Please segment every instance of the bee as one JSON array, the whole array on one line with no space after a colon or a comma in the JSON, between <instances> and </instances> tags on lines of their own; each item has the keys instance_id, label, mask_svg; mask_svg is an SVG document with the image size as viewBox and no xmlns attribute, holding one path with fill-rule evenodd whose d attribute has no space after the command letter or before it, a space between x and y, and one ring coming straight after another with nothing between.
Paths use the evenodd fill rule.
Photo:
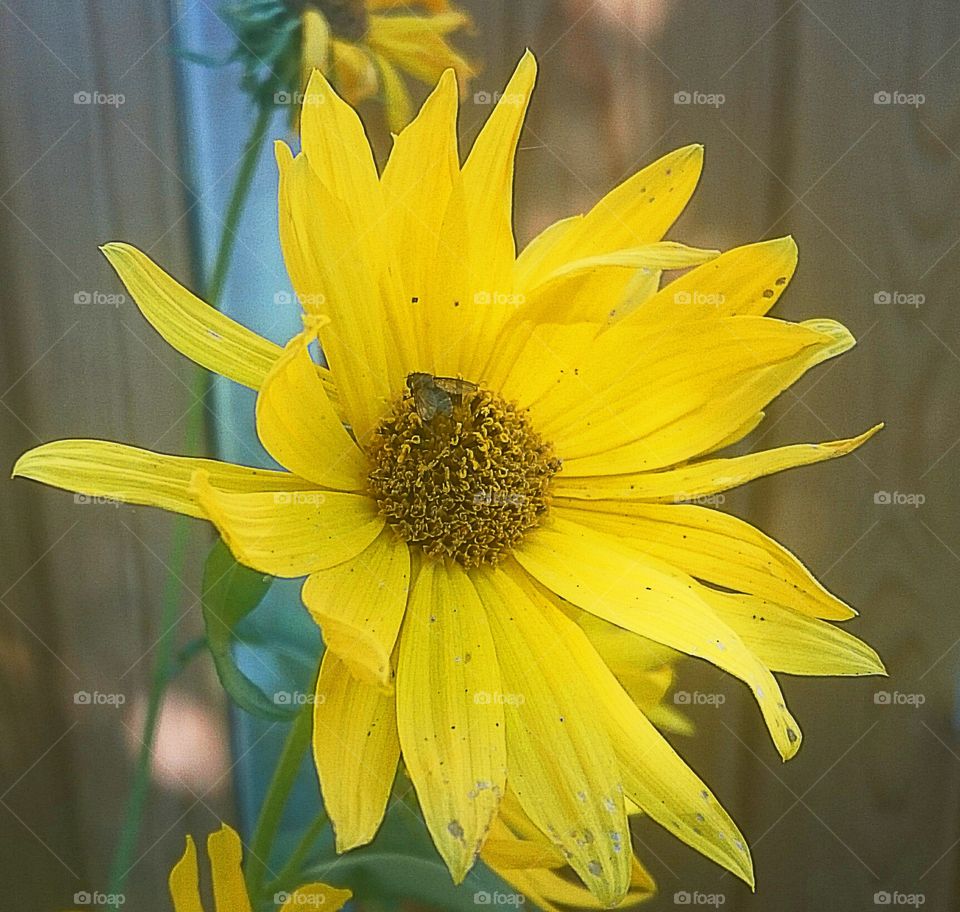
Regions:
<instances>
[{"instance_id":1,"label":"bee","mask_svg":"<svg viewBox=\"0 0 960 912\"><path fill-rule=\"evenodd\" d=\"M438 414L452 416L454 405L462 403L464 397L476 392L478 385L459 378L441 377L422 372L414 372L407 375L406 384L413 397L416 410L422 421L429 422Z\"/></svg>"}]
</instances>

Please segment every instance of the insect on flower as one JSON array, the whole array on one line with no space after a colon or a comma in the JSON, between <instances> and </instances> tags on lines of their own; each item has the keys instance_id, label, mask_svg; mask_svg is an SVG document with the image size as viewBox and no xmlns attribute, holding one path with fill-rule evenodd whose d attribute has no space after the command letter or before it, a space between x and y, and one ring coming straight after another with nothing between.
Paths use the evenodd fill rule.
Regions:
<instances>
[{"instance_id":1,"label":"insect on flower","mask_svg":"<svg viewBox=\"0 0 960 912\"><path fill-rule=\"evenodd\" d=\"M455 404L461 404L464 397L478 391L477 384L458 378L434 376L423 372L413 372L407 375L406 384L412 395L417 413L424 422L430 422L438 413L447 416L452 415Z\"/></svg>"}]
</instances>

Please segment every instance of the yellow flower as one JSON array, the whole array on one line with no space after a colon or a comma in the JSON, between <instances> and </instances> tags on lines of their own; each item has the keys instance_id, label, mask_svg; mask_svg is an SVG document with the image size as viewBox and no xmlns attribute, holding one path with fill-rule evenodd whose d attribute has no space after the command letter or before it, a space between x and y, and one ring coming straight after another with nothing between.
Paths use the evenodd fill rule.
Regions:
<instances>
[{"instance_id":1,"label":"yellow flower","mask_svg":"<svg viewBox=\"0 0 960 912\"><path fill-rule=\"evenodd\" d=\"M241 869L242 849L239 835L227 824L222 824L221 829L208 836L207 849L211 870L211 884L216 912L251 912L251 906ZM169 886L174 912L204 912L199 887L199 872L196 845L188 834L184 854L170 872ZM351 897L351 892L317 883L302 886L289 895L279 894L280 912L301 912L322 908L326 912L338 912Z\"/></svg>"},{"instance_id":2,"label":"yellow flower","mask_svg":"<svg viewBox=\"0 0 960 912\"><path fill-rule=\"evenodd\" d=\"M471 25L469 17L451 6L447 0L305 0L302 6L301 73L304 86L313 68L319 68L328 75L343 97L354 106L367 99L379 95L384 104L390 129L396 132L408 123L412 115L412 102L403 78L403 73L432 86L447 68L453 68L464 87L473 73L472 65L447 41L450 35Z\"/></svg>"},{"instance_id":3,"label":"yellow flower","mask_svg":"<svg viewBox=\"0 0 960 912\"><path fill-rule=\"evenodd\" d=\"M256 426L261 441L286 472L153 453L105 441L59 441L23 455L14 473L81 492L163 507L212 520L239 561L273 576L307 577L301 593L328 645L317 682L314 755L340 852L367 843L379 828L401 754L437 849L459 883L498 822L507 781L520 809L604 905L619 903L635 880L627 815L634 806L709 858L753 884L751 853L734 822L638 707L629 668L651 643L706 659L748 684L783 759L796 754L801 736L772 671L823 676L883 673L874 650L832 624L856 613L821 586L792 554L744 521L693 502L769 473L849 454L880 428L854 438L729 456L715 455L757 426L768 403L811 367L852 347L853 338L828 318L795 324L767 317L794 272L797 248L789 237L741 247L719 255L660 240L691 197L703 164L701 146L681 148L626 180L586 214L557 222L516 255L512 224L513 158L537 68L527 53L461 167L456 132L458 97L454 73L446 72L414 121L398 136L383 175L378 175L360 120L317 72L308 89L319 101L304 108L301 155L279 143L281 242L294 286L307 312L304 331L281 349L209 308L132 246L111 243L104 251L147 318L171 344L198 363L257 391ZM331 368L317 367L308 348L318 336ZM696 266L658 291L661 270Z\"/></svg>"}]
</instances>

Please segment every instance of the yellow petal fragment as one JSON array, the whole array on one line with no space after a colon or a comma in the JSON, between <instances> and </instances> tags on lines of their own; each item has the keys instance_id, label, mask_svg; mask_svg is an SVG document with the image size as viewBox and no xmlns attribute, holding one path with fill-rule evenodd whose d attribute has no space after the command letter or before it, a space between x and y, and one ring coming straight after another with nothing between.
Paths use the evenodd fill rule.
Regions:
<instances>
[{"instance_id":1,"label":"yellow petal fragment","mask_svg":"<svg viewBox=\"0 0 960 912\"><path fill-rule=\"evenodd\" d=\"M371 149L362 124L354 109L338 96L320 70L313 70L305 92L301 122L301 144L309 164L319 179L337 199L343 203L358 234L357 240L368 261L377 242L376 227L382 216L382 200L379 178Z\"/></svg>"},{"instance_id":2,"label":"yellow petal fragment","mask_svg":"<svg viewBox=\"0 0 960 912\"><path fill-rule=\"evenodd\" d=\"M518 255L515 266L515 277L518 288L525 291L533 288L542 282L547 273L544 265L553 255L553 251L583 219L584 215L580 214L563 219L551 224L534 237Z\"/></svg>"},{"instance_id":3,"label":"yellow petal fragment","mask_svg":"<svg viewBox=\"0 0 960 912\"><path fill-rule=\"evenodd\" d=\"M194 295L155 264L145 253L126 243L110 243L101 248L147 320L170 345L201 366L250 388L258 389L281 352L281 348L229 318ZM329 372L317 369L330 384Z\"/></svg>"},{"instance_id":4,"label":"yellow petal fragment","mask_svg":"<svg viewBox=\"0 0 960 912\"><path fill-rule=\"evenodd\" d=\"M785 237L734 248L669 283L634 312L630 321L671 323L738 315L764 316L782 295L794 273L797 262L797 247L792 237Z\"/></svg>"},{"instance_id":5,"label":"yellow petal fragment","mask_svg":"<svg viewBox=\"0 0 960 912\"><path fill-rule=\"evenodd\" d=\"M679 571L614 538L576 522L577 512L554 507L550 525L534 531L515 552L517 560L533 577L557 595L611 623L675 649L706 660L742 680L753 692L775 745L785 761L798 751L801 739L799 726L786 708L779 686L770 671L746 648L734 631L717 616L699 592L702 587Z\"/></svg>"},{"instance_id":6,"label":"yellow petal fragment","mask_svg":"<svg viewBox=\"0 0 960 912\"><path fill-rule=\"evenodd\" d=\"M305 909L317 910L322 908L323 912L339 912L352 897L352 892L348 890L335 888L321 883L314 883L299 887L290 896L281 908L279 912L301 912Z\"/></svg>"},{"instance_id":7,"label":"yellow petal fragment","mask_svg":"<svg viewBox=\"0 0 960 912\"><path fill-rule=\"evenodd\" d=\"M308 577L302 589L302 600L321 629L327 649L337 655L357 679L373 687L390 688L392 675L390 660L406 606L410 576L410 556L407 544L397 539L392 530L385 527L371 545L355 557L328 569L315 572Z\"/></svg>"},{"instance_id":8,"label":"yellow petal fragment","mask_svg":"<svg viewBox=\"0 0 960 912\"><path fill-rule=\"evenodd\" d=\"M302 491L311 485L302 479L289 473L241 466L210 459L166 455L110 441L83 439L64 439L41 445L23 454L13 468L12 477L22 477L75 492L83 498L98 498L151 506L202 518L206 515L191 487L191 478L196 471L208 472L212 484L225 491L242 492L281 492Z\"/></svg>"},{"instance_id":9,"label":"yellow petal fragment","mask_svg":"<svg viewBox=\"0 0 960 912\"><path fill-rule=\"evenodd\" d=\"M856 637L833 625L766 600L747 595L708 591L705 596L719 617L733 629L748 648L771 670L796 675L845 675L854 676L886 674L884 665L875 651Z\"/></svg>"},{"instance_id":10,"label":"yellow petal fragment","mask_svg":"<svg viewBox=\"0 0 960 912\"><path fill-rule=\"evenodd\" d=\"M328 648L321 662L314 709L313 754L326 808L334 827L337 852L344 852L372 841L381 824L396 772L400 751L396 720L395 698L380 688L356 679L345 664Z\"/></svg>"},{"instance_id":11,"label":"yellow petal fragment","mask_svg":"<svg viewBox=\"0 0 960 912\"><path fill-rule=\"evenodd\" d=\"M355 107L364 101L375 96L379 88L378 72L371 53L368 48L335 39L332 43L332 77L342 95L350 105Z\"/></svg>"},{"instance_id":12,"label":"yellow petal fragment","mask_svg":"<svg viewBox=\"0 0 960 912\"><path fill-rule=\"evenodd\" d=\"M387 118L388 128L395 134L400 132L411 120L413 115L413 105L410 93L402 76L390 60L381 54L375 54L375 59L380 71L380 81L383 103Z\"/></svg>"},{"instance_id":13,"label":"yellow petal fragment","mask_svg":"<svg viewBox=\"0 0 960 912\"><path fill-rule=\"evenodd\" d=\"M581 630L559 611L551 618L569 644L572 666L596 702L594 711L614 749L623 775L626 796L654 820L696 850L738 876L752 887L754 883L752 860L744 838L733 821L709 790L631 700Z\"/></svg>"},{"instance_id":14,"label":"yellow petal fragment","mask_svg":"<svg viewBox=\"0 0 960 912\"><path fill-rule=\"evenodd\" d=\"M554 480L553 493L558 497L596 501L627 501L634 500L668 502L691 500L737 487L755 479L786 470L844 456L856 450L883 428L882 422L856 437L815 444L795 444L735 457L708 459L665 471L581 477L572 476L579 468L565 463L563 473Z\"/></svg>"},{"instance_id":15,"label":"yellow petal fragment","mask_svg":"<svg viewBox=\"0 0 960 912\"><path fill-rule=\"evenodd\" d=\"M245 884L241 866L242 858L242 846L238 834L224 823L220 830L209 835L207 842L207 850L211 866L211 878L216 912L251 912L251 907Z\"/></svg>"},{"instance_id":16,"label":"yellow petal fragment","mask_svg":"<svg viewBox=\"0 0 960 912\"><path fill-rule=\"evenodd\" d=\"M331 34L326 18L315 8L305 7L301 19L302 34L300 56L300 86L306 86L314 69L327 70L330 64L331 52Z\"/></svg>"},{"instance_id":17,"label":"yellow petal fragment","mask_svg":"<svg viewBox=\"0 0 960 912\"><path fill-rule=\"evenodd\" d=\"M256 422L258 436L270 455L287 469L317 484L347 491L358 491L365 488L368 470L365 457L343 426L328 397L308 348L316 333L305 331L291 340L265 380L256 402Z\"/></svg>"},{"instance_id":18,"label":"yellow petal fragment","mask_svg":"<svg viewBox=\"0 0 960 912\"><path fill-rule=\"evenodd\" d=\"M543 365L554 381L551 393L531 408L531 417L540 432L555 443L570 474L584 474L583 465L603 465L608 452L632 443L636 447L634 469L655 469L689 458L728 436L803 373L808 357L801 357L805 351L834 343L832 338L805 327L764 318L731 317L684 326L684 332L654 330L648 333L620 322L609 328L571 362ZM790 370L771 371L772 366L787 364Z\"/></svg>"},{"instance_id":19,"label":"yellow petal fragment","mask_svg":"<svg viewBox=\"0 0 960 912\"><path fill-rule=\"evenodd\" d=\"M690 575L723 588L749 594L784 605L806 615L834 620L844 620L857 615L854 610L827 591L791 552L748 523L729 514L693 504L652 504L629 501L576 501L579 521L624 540L629 540L651 556L674 565Z\"/></svg>"},{"instance_id":20,"label":"yellow petal fragment","mask_svg":"<svg viewBox=\"0 0 960 912\"><path fill-rule=\"evenodd\" d=\"M170 894L173 902L174 912L204 912L199 890L199 873L196 847L192 837L187 834L184 854L171 870L168 881Z\"/></svg>"},{"instance_id":21,"label":"yellow petal fragment","mask_svg":"<svg viewBox=\"0 0 960 912\"><path fill-rule=\"evenodd\" d=\"M483 844L505 788L506 754L500 668L485 610L469 578L459 564L424 561L414 583L402 631L396 685L398 725L404 760L414 785L430 833L456 884L464 880Z\"/></svg>"},{"instance_id":22,"label":"yellow petal fragment","mask_svg":"<svg viewBox=\"0 0 960 912\"><path fill-rule=\"evenodd\" d=\"M366 248L358 241L361 232L348 209L319 179L304 154L294 158L286 144L278 143L275 148L280 175L279 214L281 242L288 271L302 305L310 314L328 317L330 321L320 328L320 342L332 369L351 379L338 391L343 414L362 445L403 386L402 347L384 308L376 263L361 255Z\"/></svg>"},{"instance_id":23,"label":"yellow petal fragment","mask_svg":"<svg viewBox=\"0 0 960 912\"><path fill-rule=\"evenodd\" d=\"M605 731L596 718L595 707L576 676L569 674L575 663L562 626L551 616L560 614L546 602L532 597L501 569L477 570L472 576L485 606L497 646L504 690L510 784L529 819L551 839L593 894L606 906L616 905L629 889L631 860L630 833L623 801L622 780Z\"/></svg>"},{"instance_id":24,"label":"yellow petal fragment","mask_svg":"<svg viewBox=\"0 0 960 912\"><path fill-rule=\"evenodd\" d=\"M375 51L390 59L401 69L420 81L432 86L449 70L455 71L458 79L464 87L475 72L471 64L444 39L446 35L470 25L470 18L458 11L429 16L371 16L365 42Z\"/></svg>"},{"instance_id":25,"label":"yellow petal fragment","mask_svg":"<svg viewBox=\"0 0 960 912\"><path fill-rule=\"evenodd\" d=\"M237 561L260 572L282 577L299 577L330 567L354 557L367 548L379 534L384 524L373 501L361 495L316 490L284 492L233 493L214 487L212 477L201 471L194 474L191 485L207 518L215 525Z\"/></svg>"}]
</instances>

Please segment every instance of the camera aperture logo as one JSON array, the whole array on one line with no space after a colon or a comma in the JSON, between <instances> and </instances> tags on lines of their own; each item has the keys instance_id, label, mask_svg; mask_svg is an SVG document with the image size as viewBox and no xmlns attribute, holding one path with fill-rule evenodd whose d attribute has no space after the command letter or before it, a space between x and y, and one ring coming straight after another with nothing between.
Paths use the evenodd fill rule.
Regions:
<instances>
[{"instance_id":1,"label":"camera aperture logo","mask_svg":"<svg viewBox=\"0 0 960 912\"><path fill-rule=\"evenodd\" d=\"M276 706L287 706L298 707L306 705L322 705L325 701L325 695L318 693L308 693L297 691L278 691L273 694L273 701Z\"/></svg>"},{"instance_id":2,"label":"camera aperture logo","mask_svg":"<svg viewBox=\"0 0 960 912\"><path fill-rule=\"evenodd\" d=\"M282 891L275 894L273 898L274 903L280 908L289 904L298 908L321 908L326 902L326 897L321 894L302 892L289 893Z\"/></svg>"},{"instance_id":3,"label":"camera aperture logo","mask_svg":"<svg viewBox=\"0 0 960 912\"><path fill-rule=\"evenodd\" d=\"M924 504L926 500L925 495L917 492L881 491L876 491L873 498L874 504L882 506L909 506L914 508L918 508Z\"/></svg>"},{"instance_id":4,"label":"camera aperture logo","mask_svg":"<svg viewBox=\"0 0 960 912\"><path fill-rule=\"evenodd\" d=\"M91 692L85 691L74 692L73 701L75 705L86 706L109 706L114 708L118 708L126 703L126 695L122 693L102 693L98 691Z\"/></svg>"},{"instance_id":5,"label":"camera aperture logo","mask_svg":"<svg viewBox=\"0 0 960 912\"><path fill-rule=\"evenodd\" d=\"M720 93L707 93L699 91L680 90L674 94L673 99L675 105L694 106L708 106L717 109L724 104L726 99L724 94Z\"/></svg>"},{"instance_id":6,"label":"camera aperture logo","mask_svg":"<svg viewBox=\"0 0 960 912\"><path fill-rule=\"evenodd\" d=\"M919 893L906 893L898 891L878 891L874 896L874 906L885 906L904 907L918 909L925 904L925 894Z\"/></svg>"},{"instance_id":7,"label":"camera aperture logo","mask_svg":"<svg viewBox=\"0 0 960 912\"><path fill-rule=\"evenodd\" d=\"M125 103L125 95L118 93L106 93L98 91L79 91L74 94L73 99L75 105L102 106L117 108Z\"/></svg>"},{"instance_id":8,"label":"camera aperture logo","mask_svg":"<svg viewBox=\"0 0 960 912\"><path fill-rule=\"evenodd\" d=\"M279 506L294 506L307 505L318 506L325 503L325 496L322 492L314 491L297 491L293 492L278 492L274 494L274 503Z\"/></svg>"},{"instance_id":9,"label":"camera aperture logo","mask_svg":"<svg viewBox=\"0 0 960 912\"><path fill-rule=\"evenodd\" d=\"M680 906L692 906L714 908L719 908L725 904L726 898L724 894L718 893L706 893L699 891L679 891L674 894L673 899L674 904Z\"/></svg>"},{"instance_id":10,"label":"camera aperture logo","mask_svg":"<svg viewBox=\"0 0 960 912\"><path fill-rule=\"evenodd\" d=\"M126 898L124 894L109 894L98 891L79 891L74 894L73 903L78 906L107 907L119 907L125 904Z\"/></svg>"},{"instance_id":11,"label":"camera aperture logo","mask_svg":"<svg viewBox=\"0 0 960 912\"><path fill-rule=\"evenodd\" d=\"M525 696L521 693L508 693L479 691L474 694L474 703L477 705L494 705L519 706L525 704Z\"/></svg>"},{"instance_id":12,"label":"camera aperture logo","mask_svg":"<svg viewBox=\"0 0 960 912\"><path fill-rule=\"evenodd\" d=\"M906 106L918 108L925 103L926 99L925 95L921 93L906 93L898 90L894 91L887 91L884 90L874 93L873 100L875 105L882 106Z\"/></svg>"},{"instance_id":13,"label":"camera aperture logo","mask_svg":"<svg viewBox=\"0 0 960 912\"><path fill-rule=\"evenodd\" d=\"M726 700L726 696L721 693L705 693L697 691L691 692L679 690L673 694L673 701L675 705L682 706L708 706L719 707L725 704Z\"/></svg>"},{"instance_id":14,"label":"camera aperture logo","mask_svg":"<svg viewBox=\"0 0 960 912\"><path fill-rule=\"evenodd\" d=\"M73 304L81 306L93 305L96 306L111 306L118 308L126 302L126 296L118 293L106 293L101 291L94 290L90 291L78 291L73 294Z\"/></svg>"},{"instance_id":15,"label":"camera aperture logo","mask_svg":"<svg viewBox=\"0 0 960 912\"><path fill-rule=\"evenodd\" d=\"M474 894L473 900L475 905L482 906L517 907L523 906L526 902L525 895L518 893L510 893L495 891L479 891Z\"/></svg>"},{"instance_id":16,"label":"camera aperture logo","mask_svg":"<svg viewBox=\"0 0 960 912\"><path fill-rule=\"evenodd\" d=\"M881 290L874 293L873 299L875 304L879 306L883 306L892 304L898 306L908 306L917 309L926 302L925 295L918 292L906 292L895 290Z\"/></svg>"},{"instance_id":17,"label":"camera aperture logo","mask_svg":"<svg viewBox=\"0 0 960 912\"><path fill-rule=\"evenodd\" d=\"M924 705L926 701L926 696L922 693L902 693L898 691L889 692L887 691L879 691L874 694L874 704L884 706L909 706L914 708L918 708Z\"/></svg>"}]
</instances>

